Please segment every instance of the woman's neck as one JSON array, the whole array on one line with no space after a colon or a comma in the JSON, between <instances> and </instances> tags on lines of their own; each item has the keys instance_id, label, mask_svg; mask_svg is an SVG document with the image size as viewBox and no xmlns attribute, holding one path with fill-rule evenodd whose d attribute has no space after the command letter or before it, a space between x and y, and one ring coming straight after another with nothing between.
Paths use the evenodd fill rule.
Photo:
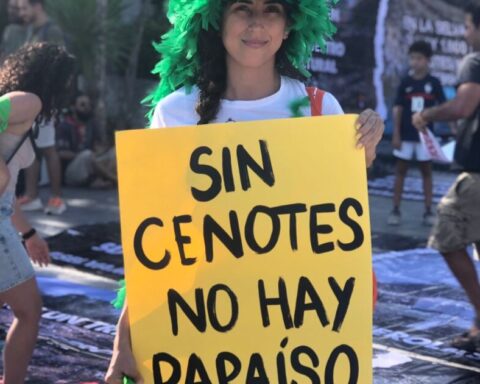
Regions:
<instances>
[{"instance_id":1,"label":"woman's neck","mask_svg":"<svg viewBox=\"0 0 480 384\"><path fill-rule=\"evenodd\" d=\"M258 68L250 68L240 67L234 63L227 62L227 86L224 98L228 100L255 100L264 98L272 95L280 89L281 83L280 76L273 65L268 65Z\"/></svg>"}]
</instances>

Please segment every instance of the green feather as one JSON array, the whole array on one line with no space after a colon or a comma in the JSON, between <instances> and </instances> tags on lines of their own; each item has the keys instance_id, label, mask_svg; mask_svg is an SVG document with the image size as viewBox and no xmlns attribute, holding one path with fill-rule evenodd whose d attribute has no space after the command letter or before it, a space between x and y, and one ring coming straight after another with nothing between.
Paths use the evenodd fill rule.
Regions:
<instances>
[{"instance_id":1,"label":"green feather","mask_svg":"<svg viewBox=\"0 0 480 384\"><path fill-rule=\"evenodd\" d=\"M122 309L125 303L126 297L126 284L125 280L121 280L117 283L119 284L119 288L117 291L117 295L115 299L111 302L115 309Z\"/></svg>"},{"instance_id":2,"label":"green feather","mask_svg":"<svg viewBox=\"0 0 480 384\"><path fill-rule=\"evenodd\" d=\"M123 380L123 384L135 384L135 381L125 376L124 376Z\"/></svg>"},{"instance_id":3,"label":"green feather","mask_svg":"<svg viewBox=\"0 0 480 384\"><path fill-rule=\"evenodd\" d=\"M289 108L292 114L292 117L303 117L304 115L301 110L302 108L309 107L310 105L310 99L307 95L306 97L298 99L293 101L289 104Z\"/></svg>"},{"instance_id":4,"label":"green feather","mask_svg":"<svg viewBox=\"0 0 480 384\"><path fill-rule=\"evenodd\" d=\"M154 49L160 54L161 59L156 65L152 72L160 77L159 85L142 101L151 108L148 117L152 118L154 109L158 102L171 93L183 86L190 90L196 83L199 71L199 61L197 55L197 39L200 31L211 29L219 31L223 9L228 0L170 0L167 15L172 27L166 34L162 36L161 41L153 44ZM290 27L289 38L285 41L287 55L294 67L307 77L311 76L306 68L312 56L313 49L319 47L324 51L326 47L326 41L331 38L337 29L330 20L331 8L340 0L285 0L292 5L294 10L290 16L293 21Z\"/></svg>"}]
</instances>

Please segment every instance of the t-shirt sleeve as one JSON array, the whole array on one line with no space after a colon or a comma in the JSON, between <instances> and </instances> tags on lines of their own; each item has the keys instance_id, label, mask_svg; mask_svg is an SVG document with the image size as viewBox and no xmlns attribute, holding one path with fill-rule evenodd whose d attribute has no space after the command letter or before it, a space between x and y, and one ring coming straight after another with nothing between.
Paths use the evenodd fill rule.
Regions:
<instances>
[{"instance_id":1,"label":"t-shirt sleeve","mask_svg":"<svg viewBox=\"0 0 480 384\"><path fill-rule=\"evenodd\" d=\"M335 97L331 94L327 92L326 92L323 99L322 106L322 114L325 115L340 115L344 114L344 112L340 104Z\"/></svg>"},{"instance_id":2,"label":"t-shirt sleeve","mask_svg":"<svg viewBox=\"0 0 480 384\"><path fill-rule=\"evenodd\" d=\"M149 128L162 128L166 127L165 120L164 118L162 105L159 102L155 108L154 112Z\"/></svg>"},{"instance_id":3,"label":"t-shirt sleeve","mask_svg":"<svg viewBox=\"0 0 480 384\"><path fill-rule=\"evenodd\" d=\"M399 86L398 86L394 104L396 106L404 106L405 94L405 82L406 81L402 80Z\"/></svg>"},{"instance_id":4,"label":"t-shirt sleeve","mask_svg":"<svg viewBox=\"0 0 480 384\"><path fill-rule=\"evenodd\" d=\"M5 131L8 126L11 110L11 103L9 98L5 96L1 96L3 97L0 97L0 133Z\"/></svg>"},{"instance_id":5,"label":"t-shirt sleeve","mask_svg":"<svg viewBox=\"0 0 480 384\"><path fill-rule=\"evenodd\" d=\"M480 84L480 55L476 55L467 58L462 67L459 76L459 84L470 83L475 83Z\"/></svg>"}]
</instances>

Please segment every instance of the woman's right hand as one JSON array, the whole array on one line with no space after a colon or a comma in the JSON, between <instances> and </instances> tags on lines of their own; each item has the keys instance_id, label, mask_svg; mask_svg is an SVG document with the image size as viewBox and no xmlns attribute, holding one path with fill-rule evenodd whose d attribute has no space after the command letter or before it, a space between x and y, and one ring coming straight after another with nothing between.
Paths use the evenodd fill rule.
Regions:
<instances>
[{"instance_id":1,"label":"woman's right hand","mask_svg":"<svg viewBox=\"0 0 480 384\"><path fill-rule=\"evenodd\" d=\"M136 384L143 384L143 380L136 366L136 362L132 351L130 347L125 345L121 348L113 351L113 355L107 372L105 378L107 384L123 384L123 377L126 376L134 380Z\"/></svg>"}]
</instances>

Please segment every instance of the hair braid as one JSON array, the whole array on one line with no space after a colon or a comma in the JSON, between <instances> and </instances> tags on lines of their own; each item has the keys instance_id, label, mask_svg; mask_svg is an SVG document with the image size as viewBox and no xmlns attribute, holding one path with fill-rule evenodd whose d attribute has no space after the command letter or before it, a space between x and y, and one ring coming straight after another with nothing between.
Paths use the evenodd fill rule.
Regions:
<instances>
[{"instance_id":1,"label":"hair braid","mask_svg":"<svg viewBox=\"0 0 480 384\"><path fill-rule=\"evenodd\" d=\"M226 65L226 52L219 33L213 30L204 31L200 32L198 49L200 64L200 71L197 84L200 91L199 100L196 107L196 111L200 117L198 124L207 124L215 119L219 111L222 97L226 89L226 78L227 74Z\"/></svg>"}]
</instances>

